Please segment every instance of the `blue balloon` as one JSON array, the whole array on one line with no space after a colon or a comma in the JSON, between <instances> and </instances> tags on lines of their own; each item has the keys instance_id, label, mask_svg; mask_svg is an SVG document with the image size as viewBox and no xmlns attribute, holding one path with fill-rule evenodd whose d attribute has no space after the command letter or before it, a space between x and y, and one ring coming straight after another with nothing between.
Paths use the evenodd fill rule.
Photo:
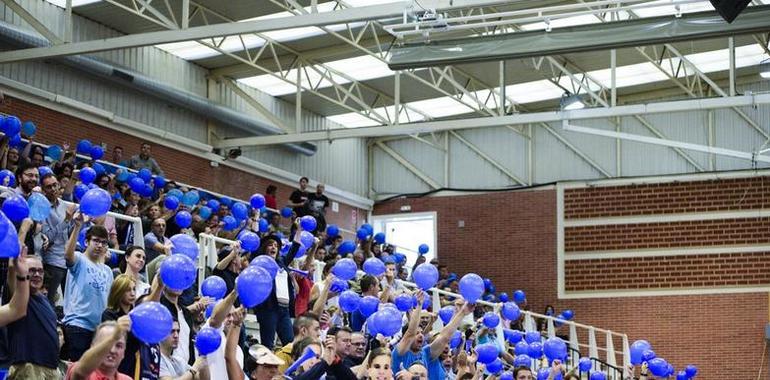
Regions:
<instances>
[{"instance_id":1,"label":"blue balloon","mask_svg":"<svg viewBox=\"0 0 770 380\"><path fill-rule=\"evenodd\" d=\"M500 319L498 315L492 312L488 312L484 315L483 319L483 322L486 327L491 328L495 328L500 323Z\"/></svg>"},{"instance_id":2,"label":"blue balloon","mask_svg":"<svg viewBox=\"0 0 770 380\"><path fill-rule=\"evenodd\" d=\"M343 256L354 252L356 247L356 243L353 243L355 242L348 240L346 240L342 242L338 248L338 253Z\"/></svg>"},{"instance_id":3,"label":"blue balloon","mask_svg":"<svg viewBox=\"0 0 770 380\"><path fill-rule=\"evenodd\" d=\"M594 371L590 373L590 375L589 380L606 380L606 378L607 378L605 373L598 371Z\"/></svg>"},{"instance_id":4,"label":"blue balloon","mask_svg":"<svg viewBox=\"0 0 770 380\"><path fill-rule=\"evenodd\" d=\"M574 314L574 313L572 310L568 309L561 312L565 320L570 320L573 318Z\"/></svg>"},{"instance_id":5,"label":"blue balloon","mask_svg":"<svg viewBox=\"0 0 770 380\"><path fill-rule=\"evenodd\" d=\"M541 342L541 336L539 332L535 331L529 331L531 332L526 332L525 336L525 340L527 343L540 342Z\"/></svg>"},{"instance_id":6,"label":"blue balloon","mask_svg":"<svg viewBox=\"0 0 770 380\"><path fill-rule=\"evenodd\" d=\"M137 193L141 194L144 190L144 188L145 184L143 180L137 176L128 180L128 183L131 190Z\"/></svg>"},{"instance_id":7,"label":"blue balloon","mask_svg":"<svg viewBox=\"0 0 770 380\"><path fill-rule=\"evenodd\" d=\"M216 212L219 210L220 202L215 199L210 199L207 203L206 205L214 212Z\"/></svg>"},{"instance_id":8,"label":"blue balloon","mask_svg":"<svg viewBox=\"0 0 770 380\"><path fill-rule=\"evenodd\" d=\"M171 196L175 197L180 200L184 197L184 193L181 190L177 189L172 189L166 193L166 197L170 197Z\"/></svg>"},{"instance_id":9,"label":"blue balloon","mask_svg":"<svg viewBox=\"0 0 770 380\"><path fill-rule=\"evenodd\" d=\"M36 127L34 123L30 121L27 121L23 123L23 124L20 132L26 136L31 137L35 135L36 133Z\"/></svg>"},{"instance_id":10,"label":"blue balloon","mask_svg":"<svg viewBox=\"0 0 770 380\"><path fill-rule=\"evenodd\" d=\"M593 365L591 359L587 357L581 357L579 360L579 365L578 365L581 372L589 372L591 369Z\"/></svg>"},{"instance_id":11,"label":"blue balloon","mask_svg":"<svg viewBox=\"0 0 770 380\"><path fill-rule=\"evenodd\" d=\"M516 290L514 293L514 302L516 302L518 304L525 302L526 298L525 293L521 290Z\"/></svg>"},{"instance_id":12,"label":"blue balloon","mask_svg":"<svg viewBox=\"0 0 770 380\"><path fill-rule=\"evenodd\" d=\"M225 282L220 276L212 275L204 280L201 285L201 295L206 297L210 297L216 300L222 299L226 295L227 291L227 287Z\"/></svg>"},{"instance_id":13,"label":"blue balloon","mask_svg":"<svg viewBox=\"0 0 770 380\"><path fill-rule=\"evenodd\" d=\"M195 206L198 202L200 198L199 194L197 191L193 190L189 191L183 195L182 200L181 198L182 203L189 207L191 207Z\"/></svg>"},{"instance_id":14,"label":"blue balloon","mask_svg":"<svg viewBox=\"0 0 770 380\"><path fill-rule=\"evenodd\" d=\"M484 286L482 278L476 274L470 273L463 276L459 282L459 289L461 294L466 301L473 304L484 294Z\"/></svg>"},{"instance_id":15,"label":"blue balloon","mask_svg":"<svg viewBox=\"0 0 770 380\"><path fill-rule=\"evenodd\" d=\"M462 342L462 333L459 331L455 331L452 336L450 340L450 349L454 349L458 347Z\"/></svg>"},{"instance_id":16,"label":"blue balloon","mask_svg":"<svg viewBox=\"0 0 770 380\"><path fill-rule=\"evenodd\" d=\"M78 142L76 149L77 153L85 155L90 154L91 148L92 148L92 144L89 140L85 139L83 139Z\"/></svg>"},{"instance_id":17,"label":"blue balloon","mask_svg":"<svg viewBox=\"0 0 770 380\"><path fill-rule=\"evenodd\" d=\"M15 227L6 217L3 213L0 213L0 224L4 225L5 232L0 242L0 258L14 258L19 256L20 252L20 246L17 231Z\"/></svg>"},{"instance_id":18,"label":"blue balloon","mask_svg":"<svg viewBox=\"0 0 770 380\"><path fill-rule=\"evenodd\" d=\"M262 194L254 193L250 198L250 203L252 208L256 209L260 209L265 206L266 202L264 197Z\"/></svg>"},{"instance_id":19,"label":"blue balloon","mask_svg":"<svg viewBox=\"0 0 770 380\"><path fill-rule=\"evenodd\" d=\"M315 238L312 233L311 233L307 231L301 231L299 237L300 243L307 247L313 247L311 246L315 244Z\"/></svg>"},{"instance_id":20,"label":"blue balloon","mask_svg":"<svg viewBox=\"0 0 770 380\"><path fill-rule=\"evenodd\" d=\"M523 335L524 335L521 331L517 330L504 329L504 336L506 340L509 344L514 345L523 340Z\"/></svg>"},{"instance_id":21,"label":"blue balloon","mask_svg":"<svg viewBox=\"0 0 770 380\"><path fill-rule=\"evenodd\" d=\"M139 178L140 178L146 183L151 181L152 177L152 173L150 169L146 168L143 168L139 170L137 174Z\"/></svg>"},{"instance_id":22,"label":"blue balloon","mask_svg":"<svg viewBox=\"0 0 770 380\"><path fill-rule=\"evenodd\" d=\"M56 145L50 145L46 150L46 156L56 161L60 160L62 156L62 149L60 146Z\"/></svg>"},{"instance_id":23,"label":"blue balloon","mask_svg":"<svg viewBox=\"0 0 770 380\"><path fill-rule=\"evenodd\" d=\"M0 185L8 187L15 187L15 176L10 170L4 169L0 171Z\"/></svg>"},{"instance_id":24,"label":"blue balloon","mask_svg":"<svg viewBox=\"0 0 770 380\"><path fill-rule=\"evenodd\" d=\"M19 134L21 131L21 123L20 119L15 116L10 115L4 118L3 123L3 132L7 135L11 136Z\"/></svg>"},{"instance_id":25,"label":"blue balloon","mask_svg":"<svg viewBox=\"0 0 770 380\"><path fill-rule=\"evenodd\" d=\"M498 349L496 345L492 343L484 343L476 346L477 360L479 362L486 365L494 361L498 357L499 353Z\"/></svg>"},{"instance_id":26,"label":"blue balloon","mask_svg":"<svg viewBox=\"0 0 770 380\"><path fill-rule=\"evenodd\" d=\"M80 170L79 175L78 175L82 183L86 184L87 185L93 183L97 175L95 170L89 167L85 167Z\"/></svg>"},{"instance_id":27,"label":"blue balloon","mask_svg":"<svg viewBox=\"0 0 770 380\"><path fill-rule=\"evenodd\" d=\"M239 234L238 239L241 243L241 247L245 250L249 252L253 252L257 250L260 245L260 240L258 235L250 231L244 230Z\"/></svg>"},{"instance_id":28,"label":"blue balloon","mask_svg":"<svg viewBox=\"0 0 770 380\"><path fill-rule=\"evenodd\" d=\"M105 167L102 164L98 162L94 162L92 166L97 175L101 175L105 173L106 171ZM42 178L42 174L41 172L41 176Z\"/></svg>"},{"instance_id":29,"label":"blue balloon","mask_svg":"<svg viewBox=\"0 0 770 380\"><path fill-rule=\"evenodd\" d=\"M190 258L194 262L198 259L199 251L199 247L197 241L192 237L186 234L176 234L170 238L172 245L172 249L171 247L172 254L181 254L186 256Z\"/></svg>"},{"instance_id":30,"label":"blue balloon","mask_svg":"<svg viewBox=\"0 0 770 380\"><path fill-rule=\"evenodd\" d=\"M195 345L199 355L207 355L214 352L218 349L221 344L221 335L219 331L209 326L205 326L197 332L195 341Z\"/></svg>"},{"instance_id":31,"label":"blue balloon","mask_svg":"<svg viewBox=\"0 0 770 380\"><path fill-rule=\"evenodd\" d=\"M179 204L179 199L174 196L169 196L167 195L164 200L164 208L168 210L175 210L178 208Z\"/></svg>"},{"instance_id":32,"label":"blue balloon","mask_svg":"<svg viewBox=\"0 0 770 380\"><path fill-rule=\"evenodd\" d=\"M196 278L197 270L195 263L187 256L180 254L173 254L162 261L160 268L160 275L163 282L166 286L172 289L181 291L190 287L194 282Z\"/></svg>"},{"instance_id":33,"label":"blue balloon","mask_svg":"<svg viewBox=\"0 0 770 380\"><path fill-rule=\"evenodd\" d=\"M51 210L51 205L47 198L42 194L37 192L33 192L27 200L29 209L29 215L32 220L36 222L42 222L46 220L50 214Z\"/></svg>"},{"instance_id":34,"label":"blue balloon","mask_svg":"<svg viewBox=\"0 0 770 380\"><path fill-rule=\"evenodd\" d=\"M261 218L260 220L259 218L258 224L259 232L261 233L265 233L269 231L269 224L267 220L263 218Z\"/></svg>"},{"instance_id":35,"label":"blue balloon","mask_svg":"<svg viewBox=\"0 0 770 380\"><path fill-rule=\"evenodd\" d=\"M542 343L538 342L534 342L529 344L528 352L528 356L532 358L537 359L541 358L543 354L543 347Z\"/></svg>"},{"instance_id":36,"label":"blue balloon","mask_svg":"<svg viewBox=\"0 0 770 380\"><path fill-rule=\"evenodd\" d=\"M368 317L377 311L379 304L379 298L372 296L366 296L361 298L358 309L364 317Z\"/></svg>"},{"instance_id":37,"label":"blue balloon","mask_svg":"<svg viewBox=\"0 0 770 380\"><path fill-rule=\"evenodd\" d=\"M422 244L418 247L418 251L420 255L423 255L429 252L429 246L426 244Z\"/></svg>"},{"instance_id":38,"label":"blue balloon","mask_svg":"<svg viewBox=\"0 0 770 380\"><path fill-rule=\"evenodd\" d=\"M450 306L445 306L440 309L439 308L438 315L441 320L445 325L449 323L454 315L455 308L453 306L449 305Z\"/></svg>"},{"instance_id":39,"label":"blue balloon","mask_svg":"<svg viewBox=\"0 0 770 380\"><path fill-rule=\"evenodd\" d=\"M560 338L556 337L548 338L543 345L543 349L544 353L548 359L553 360L557 359L561 359L567 356L567 346L565 342Z\"/></svg>"},{"instance_id":40,"label":"blue balloon","mask_svg":"<svg viewBox=\"0 0 770 380\"><path fill-rule=\"evenodd\" d=\"M679 380L688 380L691 378L687 375L686 371L679 371L677 374L676 379Z\"/></svg>"},{"instance_id":41,"label":"blue balloon","mask_svg":"<svg viewBox=\"0 0 770 380\"><path fill-rule=\"evenodd\" d=\"M335 237L339 235L339 228L337 225L331 224L327 226L327 231L326 229L327 235L327 236L331 237Z\"/></svg>"},{"instance_id":42,"label":"blue balloon","mask_svg":"<svg viewBox=\"0 0 770 380\"><path fill-rule=\"evenodd\" d=\"M127 168L120 166L119 165L116 169L116 174L117 172L116 179L117 181L123 183L121 182L126 182L131 178L130 175L133 174L129 172Z\"/></svg>"},{"instance_id":43,"label":"blue balloon","mask_svg":"<svg viewBox=\"0 0 770 380\"><path fill-rule=\"evenodd\" d=\"M528 369L531 365L531 359L528 355L524 354L520 355L517 355L514 359L514 366L517 367L528 367Z\"/></svg>"},{"instance_id":44,"label":"blue balloon","mask_svg":"<svg viewBox=\"0 0 770 380\"><path fill-rule=\"evenodd\" d=\"M168 308L158 302L148 301L138 305L129 312L132 333L136 338L145 343L151 345L157 344L163 340L170 334L173 324L173 318Z\"/></svg>"},{"instance_id":45,"label":"blue balloon","mask_svg":"<svg viewBox=\"0 0 770 380\"><path fill-rule=\"evenodd\" d=\"M501 312L502 316L506 319L510 321L515 321L519 319L520 315L520 308L515 303L511 302L506 302L502 304Z\"/></svg>"},{"instance_id":46,"label":"blue balloon","mask_svg":"<svg viewBox=\"0 0 770 380\"><path fill-rule=\"evenodd\" d=\"M237 280L236 285L241 303L245 306L249 308L259 305L269 297L272 291L274 280L265 269L257 266L249 266L240 273Z\"/></svg>"},{"instance_id":47,"label":"blue balloon","mask_svg":"<svg viewBox=\"0 0 770 380\"><path fill-rule=\"evenodd\" d=\"M212 213L212 210L206 206L202 206L198 211L198 215L200 216L202 220L208 220Z\"/></svg>"},{"instance_id":48,"label":"blue balloon","mask_svg":"<svg viewBox=\"0 0 770 380\"><path fill-rule=\"evenodd\" d=\"M634 365L638 365L642 364L643 360L643 355L644 351L652 349L650 343L645 340L636 340L630 347L630 362Z\"/></svg>"},{"instance_id":49,"label":"blue balloon","mask_svg":"<svg viewBox=\"0 0 770 380\"><path fill-rule=\"evenodd\" d=\"M550 371L547 367L542 367L544 368L540 368L537 373L537 380L547 380L549 375Z\"/></svg>"},{"instance_id":50,"label":"blue balloon","mask_svg":"<svg viewBox=\"0 0 770 380\"><path fill-rule=\"evenodd\" d=\"M314 232L317 227L317 223L316 219L312 216L311 215L307 215L300 218L300 224L301 228L305 231Z\"/></svg>"},{"instance_id":51,"label":"blue balloon","mask_svg":"<svg viewBox=\"0 0 770 380\"><path fill-rule=\"evenodd\" d=\"M333 280L331 285L330 286L330 291L338 294L343 292L349 289L349 286L347 281L338 278Z\"/></svg>"},{"instance_id":52,"label":"blue balloon","mask_svg":"<svg viewBox=\"0 0 770 380\"><path fill-rule=\"evenodd\" d=\"M373 233L373 226L367 223L366 223L362 225L361 224L361 228L365 229L367 231L368 235L372 235Z\"/></svg>"},{"instance_id":53,"label":"blue balloon","mask_svg":"<svg viewBox=\"0 0 770 380\"><path fill-rule=\"evenodd\" d=\"M367 230L363 228L359 228L356 235L359 240L365 240L368 238L369 234Z\"/></svg>"},{"instance_id":54,"label":"blue balloon","mask_svg":"<svg viewBox=\"0 0 770 380\"><path fill-rule=\"evenodd\" d=\"M251 261L250 266L257 266L262 268L267 271L271 278L275 278L276 275L279 269L279 267L275 260L271 257L267 255L261 255L256 257Z\"/></svg>"},{"instance_id":55,"label":"blue balloon","mask_svg":"<svg viewBox=\"0 0 770 380\"><path fill-rule=\"evenodd\" d=\"M163 188L166 184L167 182L165 178L161 176L157 176L153 178L154 187L158 189L159 189Z\"/></svg>"},{"instance_id":56,"label":"blue balloon","mask_svg":"<svg viewBox=\"0 0 770 380\"><path fill-rule=\"evenodd\" d=\"M507 293L503 292L499 294L498 297L499 302L503 302L504 303L509 301L509 297Z\"/></svg>"},{"instance_id":57,"label":"blue balloon","mask_svg":"<svg viewBox=\"0 0 770 380\"><path fill-rule=\"evenodd\" d=\"M285 217L283 218L288 218L292 216L292 214L293 210L289 207L285 207L281 209L281 216Z\"/></svg>"},{"instance_id":58,"label":"blue balloon","mask_svg":"<svg viewBox=\"0 0 770 380\"><path fill-rule=\"evenodd\" d=\"M512 372L508 371L506 371L500 375L499 380L514 380Z\"/></svg>"},{"instance_id":59,"label":"blue balloon","mask_svg":"<svg viewBox=\"0 0 770 380\"><path fill-rule=\"evenodd\" d=\"M649 369L655 376L662 377L668 376L669 372L668 363L665 359L659 358L654 358L648 362Z\"/></svg>"},{"instance_id":60,"label":"blue balloon","mask_svg":"<svg viewBox=\"0 0 770 380\"><path fill-rule=\"evenodd\" d=\"M222 219L224 231L231 231L237 228L239 224L237 220L232 216L231 215L227 215Z\"/></svg>"},{"instance_id":61,"label":"blue balloon","mask_svg":"<svg viewBox=\"0 0 770 380\"><path fill-rule=\"evenodd\" d=\"M696 376L698 372L698 368L694 365L687 365L685 369L686 375L691 378L692 377Z\"/></svg>"},{"instance_id":62,"label":"blue balloon","mask_svg":"<svg viewBox=\"0 0 770 380\"><path fill-rule=\"evenodd\" d=\"M20 195L16 194L11 196L5 200L2 206L2 211L12 222L16 223L20 223L21 221L29 216L29 209L27 201Z\"/></svg>"},{"instance_id":63,"label":"blue balloon","mask_svg":"<svg viewBox=\"0 0 770 380\"><path fill-rule=\"evenodd\" d=\"M427 310L431 308L432 306L432 302L430 297L425 297L422 307L423 310Z\"/></svg>"},{"instance_id":64,"label":"blue balloon","mask_svg":"<svg viewBox=\"0 0 770 380\"><path fill-rule=\"evenodd\" d=\"M371 257L364 262L363 267L364 271L368 274L376 277L384 274L386 270L385 265L381 260L375 257Z\"/></svg>"},{"instance_id":65,"label":"blue balloon","mask_svg":"<svg viewBox=\"0 0 770 380\"><path fill-rule=\"evenodd\" d=\"M657 357L654 351L652 350L645 350L643 353L643 361L649 361Z\"/></svg>"},{"instance_id":66,"label":"blue balloon","mask_svg":"<svg viewBox=\"0 0 770 380\"><path fill-rule=\"evenodd\" d=\"M378 232L380 233L375 234L373 238L374 242L377 244L384 244L386 239L386 235L382 232Z\"/></svg>"},{"instance_id":67,"label":"blue balloon","mask_svg":"<svg viewBox=\"0 0 770 380\"><path fill-rule=\"evenodd\" d=\"M181 228L189 228L192 222L192 216L188 211L182 210L183 211L178 211L175 216L175 221L177 225Z\"/></svg>"},{"instance_id":68,"label":"blue balloon","mask_svg":"<svg viewBox=\"0 0 770 380\"><path fill-rule=\"evenodd\" d=\"M233 202L230 198L224 197L219 199L220 204L228 207L232 207L231 206Z\"/></svg>"},{"instance_id":69,"label":"blue balloon","mask_svg":"<svg viewBox=\"0 0 770 380\"><path fill-rule=\"evenodd\" d=\"M204 316L206 319L210 318L213 313L215 306L220 302L216 301L218 302L213 302L209 304L206 308L204 315Z\"/></svg>"},{"instance_id":70,"label":"blue balloon","mask_svg":"<svg viewBox=\"0 0 770 380\"><path fill-rule=\"evenodd\" d=\"M395 297L394 303L398 309L403 312L409 311L414 305L413 301L413 297L405 293L402 293Z\"/></svg>"},{"instance_id":71,"label":"blue balloon","mask_svg":"<svg viewBox=\"0 0 770 380\"><path fill-rule=\"evenodd\" d=\"M73 188L73 193L76 199L78 200L82 199L82 198L88 190L89 190L87 185L82 184L78 184Z\"/></svg>"},{"instance_id":72,"label":"blue balloon","mask_svg":"<svg viewBox=\"0 0 770 380\"><path fill-rule=\"evenodd\" d=\"M231 209L232 215L238 220L243 220L248 219L249 216L248 207L243 203L238 202L233 205Z\"/></svg>"},{"instance_id":73,"label":"blue balloon","mask_svg":"<svg viewBox=\"0 0 770 380\"><path fill-rule=\"evenodd\" d=\"M94 144L91 148L89 154L90 152L90 155L93 160L97 160L101 159L104 155L104 149L99 145Z\"/></svg>"},{"instance_id":74,"label":"blue balloon","mask_svg":"<svg viewBox=\"0 0 770 380\"><path fill-rule=\"evenodd\" d=\"M18 134L14 135L12 135L9 141L9 145L12 147L20 149L25 145L21 139L21 136Z\"/></svg>"},{"instance_id":75,"label":"blue balloon","mask_svg":"<svg viewBox=\"0 0 770 380\"><path fill-rule=\"evenodd\" d=\"M345 281L349 281L355 277L357 269L357 266L354 260L349 258L345 258L337 261L333 267L332 272L336 277Z\"/></svg>"},{"instance_id":76,"label":"blue balloon","mask_svg":"<svg viewBox=\"0 0 770 380\"><path fill-rule=\"evenodd\" d=\"M528 355L529 351L529 345L526 341L522 340L515 344L514 349L514 353L517 355Z\"/></svg>"},{"instance_id":77,"label":"blue balloon","mask_svg":"<svg viewBox=\"0 0 770 380\"><path fill-rule=\"evenodd\" d=\"M439 276L437 268L433 265L429 263L424 263L417 266L413 272L413 277L414 281L418 286L421 290L427 290L434 286L438 280Z\"/></svg>"},{"instance_id":78,"label":"blue balloon","mask_svg":"<svg viewBox=\"0 0 770 380\"><path fill-rule=\"evenodd\" d=\"M486 371L490 373L491 374L496 374L503 370L503 366L502 361L498 358L495 359L495 360L490 363L486 365Z\"/></svg>"},{"instance_id":79,"label":"blue balloon","mask_svg":"<svg viewBox=\"0 0 770 380\"><path fill-rule=\"evenodd\" d=\"M153 192L153 188L148 184L144 184L143 188L139 192L139 194L143 197L148 198L152 196Z\"/></svg>"},{"instance_id":80,"label":"blue balloon","mask_svg":"<svg viewBox=\"0 0 770 380\"><path fill-rule=\"evenodd\" d=\"M347 290L339 294L339 305L342 310L346 312L352 312L358 309L360 301L361 300L359 296L355 291Z\"/></svg>"}]
</instances>

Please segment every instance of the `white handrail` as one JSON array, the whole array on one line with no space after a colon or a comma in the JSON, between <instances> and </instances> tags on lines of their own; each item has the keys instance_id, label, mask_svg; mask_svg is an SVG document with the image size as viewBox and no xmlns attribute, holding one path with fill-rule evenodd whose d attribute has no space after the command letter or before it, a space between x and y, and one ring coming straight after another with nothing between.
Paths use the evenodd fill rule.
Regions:
<instances>
[{"instance_id":1,"label":"white handrail","mask_svg":"<svg viewBox=\"0 0 770 380\"><path fill-rule=\"evenodd\" d=\"M604 351L608 356L618 354L622 355L625 363L630 362L627 335L571 321L558 319L554 316L545 315L529 311L522 310L525 320L529 320L530 324L534 325L534 318L546 319L551 326L557 320L561 323L569 326L570 346L587 347L591 357L599 359L598 351ZM198 263L199 275L203 276L206 266L211 267L216 266L216 250L215 243L231 244L235 241L208 234L199 234L199 241L200 251ZM441 307L438 296L441 295L458 298L462 298L461 295L434 287L427 290L432 296L433 309L437 311ZM577 338L577 328L586 329L589 334L589 345L579 344ZM605 333L608 341L607 348L598 347L595 337L596 331ZM612 336L621 337L623 351L616 351L612 342ZM477 304L493 307L498 311L501 303L494 303L478 299ZM414 283L402 280L402 284L409 288L414 289L419 287ZM502 337L502 331L498 331L498 338ZM440 321L436 321L439 326L443 326Z\"/></svg>"}]
</instances>

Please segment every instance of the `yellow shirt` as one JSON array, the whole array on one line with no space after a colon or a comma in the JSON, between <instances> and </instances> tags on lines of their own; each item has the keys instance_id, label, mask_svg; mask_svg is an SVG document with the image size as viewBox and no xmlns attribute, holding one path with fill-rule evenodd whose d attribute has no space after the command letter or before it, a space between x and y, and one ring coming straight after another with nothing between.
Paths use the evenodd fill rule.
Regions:
<instances>
[{"instance_id":1,"label":"yellow shirt","mask_svg":"<svg viewBox=\"0 0 770 380\"><path fill-rule=\"evenodd\" d=\"M278 368L280 374L283 374L293 363L292 353L293 347L293 342L284 346L280 349L275 352L278 357L286 363Z\"/></svg>"}]
</instances>

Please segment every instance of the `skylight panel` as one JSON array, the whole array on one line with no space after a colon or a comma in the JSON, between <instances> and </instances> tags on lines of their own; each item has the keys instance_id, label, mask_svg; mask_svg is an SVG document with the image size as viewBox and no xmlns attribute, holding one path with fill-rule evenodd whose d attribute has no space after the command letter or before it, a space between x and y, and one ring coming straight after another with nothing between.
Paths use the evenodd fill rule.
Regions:
<instances>
[{"instance_id":1,"label":"skylight panel","mask_svg":"<svg viewBox=\"0 0 770 380\"><path fill-rule=\"evenodd\" d=\"M72 6L75 7L89 4L99 2L102 0L72 0ZM62 8L66 8L66 0L45 0L47 1L52 4L53 4Z\"/></svg>"},{"instance_id":2,"label":"skylight panel","mask_svg":"<svg viewBox=\"0 0 770 380\"><path fill-rule=\"evenodd\" d=\"M557 98L561 97L564 91L547 80L540 80L538 81L529 82L506 86L506 95L511 98L517 103L527 103Z\"/></svg>"},{"instance_id":3,"label":"skylight panel","mask_svg":"<svg viewBox=\"0 0 770 380\"><path fill-rule=\"evenodd\" d=\"M194 60L218 55L221 54L217 51L201 44L195 41L184 41L182 42L171 43L154 46L156 47L186 60Z\"/></svg>"},{"instance_id":4,"label":"skylight panel","mask_svg":"<svg viewBox=\"0 0 770 380\"><path fill-rule=\"evenodd\" d=\"M381 125L381 124L373 120L361 115L357 113L347 113L343 114L330 116L326 117L333 122L339 124L344 127L349 128L368 127Z\"/></svg>"},{"instance_id":5,"label":"skylight panel","mask_svg":"<svg viewBox=\"0 0 770 380\"><path fill-rule=\"evenodd\" d=\"M566 27L579 25L594 24L601 22L595 15L580 15L576 16L561 18L556 18L550 21L550 27L555 28ZM532 23L521 25L521 29L526 31L533 30L542 30L546 28L546 22L535 22L537 23Z\"/></svg>"},{"instance_id":6,"label":"skylight panel","mask_svg":"<svg viewBox=\"0 0 770 380\"><path fill-rule=\"evenodd\" d=\"M388 68L387 64L380 60L374 57L366 55L366 56L355 57L326 63L326 66L345 74L359 81L391 76L395 73Z\"/></svg>"},{"instance_id":7,"label":"skylight panel","mask_svg":"<svg viewBox=\"0 0 770 380\"><path fill-rule=\"evenodd\" d=\"M678 12L674 5L671 4L670 0L659 0L645 4L659 4L662 6L656 7L634 9L633 12L638 16L643 18L670 15L674 15ZM678 4L681 13L690 13L706 11L713 11L713 7L708 0L694 3Z\"/></svg>"},{"instance_id":8,"label":"skylight panel","mask_svg":"<svg viewBox=\"0 0 770 380\"><path fill-rule=\"evenodd\" d=\"M433 118L437 118L468 113L475 111L472 108L449 97L440 97L438 98L429 99L408 103L408 105L423 112Z\"/></svg>"}]
</instances>

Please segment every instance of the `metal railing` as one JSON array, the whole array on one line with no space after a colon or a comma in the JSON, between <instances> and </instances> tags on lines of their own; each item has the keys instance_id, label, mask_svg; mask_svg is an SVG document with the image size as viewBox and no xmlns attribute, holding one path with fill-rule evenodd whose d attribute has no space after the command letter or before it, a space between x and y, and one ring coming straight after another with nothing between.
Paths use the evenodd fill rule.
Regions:
<instances>
[{"instance_id":1,"label":"metal railing","mask_svg":"<svg viewBox=\"0 0 770 380\"><path fill-rule=\"evenodd\" d=\"M611 379L621 379L625 368L630 364L630 355L628 339L627 335L596 327L566 320L558 319L558 322L569 327L569 338L568 347L573 352L583 352L580 347L588 349L588 355L583 355L593 359L594 364L594 370L601 370L607 372ZM198 274L203 278L207 268L212 268L217 264L216 243L228 245L235 241L207 234L200 234L199 239ZM547 337L556 337L556 329L555 325L556 317L523 310L521 312L524 317L523 327L526 332L537 331L536 319L545 319L547 323ZM437 288L432 288L427 291L431 294L433 310L439 310L441 306L441 296L462 298L461 295ZM500 346L505 347L504 336L502 324L498 324L496 331L496 337ZM479 300L476 304L492 307L495 312L499 312L502 304ZM578 329L585 330L588 336L588 344L580 343L578 337ZM599 347L596 338L597 333L605 334L606 343L605 347ZM406 287L416 289L418 285L405 281L401 281ZM615 338L620 340L621 351L616 351L614 342ZM538 360L534 360L532 368L537 369L543 364ZM439 318L434 325L434 330L444 326ZM617 354L623 358L620 366L617 362ZM600 350L604 352L604 361L599 354ZM619 371L619 377L615 377ZM199 281L199 288L202 281ZM470 323L475 322L471 319Z\"/></svg>"}]
</instances>

